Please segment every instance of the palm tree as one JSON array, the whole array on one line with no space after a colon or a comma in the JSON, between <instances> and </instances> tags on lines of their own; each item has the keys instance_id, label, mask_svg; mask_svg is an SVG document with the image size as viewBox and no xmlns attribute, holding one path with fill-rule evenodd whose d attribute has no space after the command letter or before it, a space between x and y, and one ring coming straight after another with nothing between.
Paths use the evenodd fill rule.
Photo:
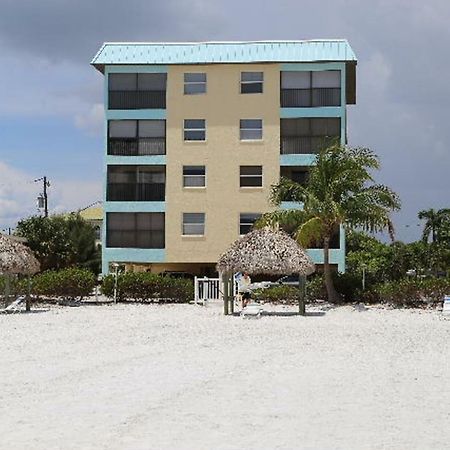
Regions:
<instances>
[{"instance_id":1,"label":"palm tree","mask_svg":"<svg viewBox=\"0 0 450 450\"><path fill-rule=\"evenodd\" d=\"M390 218L390 212L400 208L400 201L397 195L387 186L375 184L371 172L379 167L378 157L368 148L353 148L336 144L319 152L315 166L311 168L308 182L304 186L284 178L276 185L272 186L271 202L278 207L281 202L287 200L303 203L303 210L279 210L266 214L256 223L256 227L270 226L275 228L281 226L292 231L293 236L302 246L307 247L316 242L323 243L325 283L329 300L337 301L339 297L334 286L329 259L330 241L334 233L341 225L352 228L361 228L366 231L375 232L387 229L393 239L393 228Z\"/></svg>"},{"instance_id":2,"label":"palm tree","mask_svg":"<svg viewBox=\"0 0 450 450\"><path fill-rule=\"evenodd\" d=\"M450 226L450 209L445 209L435 210L432 208L427 210L423 210L418 213L418 218L425 221L422 237L423 242L428 242L430 236L431 234L431 241L434 243L439 241L443 234L447 233Z\"/></svg>"}]
</instances>

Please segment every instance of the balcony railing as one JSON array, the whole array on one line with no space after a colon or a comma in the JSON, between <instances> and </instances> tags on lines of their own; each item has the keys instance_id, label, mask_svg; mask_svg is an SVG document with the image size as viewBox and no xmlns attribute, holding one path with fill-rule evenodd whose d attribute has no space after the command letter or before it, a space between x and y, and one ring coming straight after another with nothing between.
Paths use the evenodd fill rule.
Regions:
<instances>
[{"instance_id":1,"label":"balcony railing","mask_svg":"<svg viewBox=\"0 0 450 450\"><path fill-rule=\"evenodd\" d=\"M108 183L107 190L107 201L165 201L165 183Z\"/></svg>"},{"instance_id":2,"label":"balcony railing","mask_svg":"<svg viewBox=\"0 0 450 450\"><path fill-rule=\"evenodd\" d=\"M166 109L166 91L156 91L109 91L108 108L111 109Z\"/></svg>"},{"instance_id":3,"label":"balcony railing","mask_svg":"<svg viewBox=\"0 0 450 450\"><path fill-rule=\"evenodd\" d=\"M165 137L160 137L156 138L109 138L108 143L108 155L125 156L134 156L157 155L164 155L166 152L166 141Z\"/></svg>"},{"instance_id":4,"label":"balcony railing","mask_svg":"<svg viewBox=\"0 0 450 450\"><path fill-rule=\"evenodd\" d=\"M281 136L281 154L316 154L329 143L332 143L334 140L339 139L339 136L330 137L320 136L293 136L285 137Z\"/></svg>"},{"instance_id":5,"label":"balcony railing","mask_svg":"<svg viewBox=\"0 0 450 450\"><path fill-rule=\"evenodd\" d=\"M165 246L165 230L107 230L107 247L124 248L154 248L163 249Z\"/></svg>"},{"instance_id":6,"label":"balcony railing","mask_svg":"<svg viewBox=\"0 0 450 450\"><path fill-rule=\"evenodd\" d=\"M281 89L281 107L310 107L333 106L341 106L341 88L313 88L311 89Z\"/></svg>"}]
</instances>

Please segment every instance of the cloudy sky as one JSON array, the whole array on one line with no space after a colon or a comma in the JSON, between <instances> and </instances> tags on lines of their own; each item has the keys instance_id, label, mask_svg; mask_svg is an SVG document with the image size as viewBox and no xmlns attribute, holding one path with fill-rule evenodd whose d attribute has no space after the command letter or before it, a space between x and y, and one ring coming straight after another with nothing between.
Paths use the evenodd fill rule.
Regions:
<instances>
[{"instance_id":1,"label":"cloudy sky","mask_svg":"<svg viewBox=\"0 0 450 450\"><path fill-rule=\"evenodd\" d=\"M447 107L450 91L449 73L450 5L449 0L279 0L275 1L255 0L163 0L108 0L0 0L0 229L14 225L18 218L34 214L40 186L32 180L47 175L51 182L49 193L51 211L59 212L83 207L101 198L102 154L102 76L88 64L103 41L177 41L347 38L358 56L357 106L349 106L349 144L368 146L381 156L382 168L376 179L394 188L402 197L403 209L395 218L398 238L408 241L419 236L417 211L424 208L449 206L450 160L450 116Z\"/></svg>"}]
</instances>

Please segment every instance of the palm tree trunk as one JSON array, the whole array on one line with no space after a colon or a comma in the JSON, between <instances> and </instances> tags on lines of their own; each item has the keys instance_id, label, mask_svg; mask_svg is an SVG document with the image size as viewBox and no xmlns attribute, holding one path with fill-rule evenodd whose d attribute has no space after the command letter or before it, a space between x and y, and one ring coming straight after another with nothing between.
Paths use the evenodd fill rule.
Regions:
<instances>
[{"instance_id":1,"label":"palm tree trunk","mask_svg":"<svg viewBox=\"0 0 450 450\"><path fill-rule=\"evenodd\" d=\"M329 250L330 238L326 237L324 240L324 249L323 247L324 255L324 274L325 284L329 302L335 303L339 301L339 295L336 290L334 284L332 277L331 269L329 261Z\"/></svg>"}]
</instances>

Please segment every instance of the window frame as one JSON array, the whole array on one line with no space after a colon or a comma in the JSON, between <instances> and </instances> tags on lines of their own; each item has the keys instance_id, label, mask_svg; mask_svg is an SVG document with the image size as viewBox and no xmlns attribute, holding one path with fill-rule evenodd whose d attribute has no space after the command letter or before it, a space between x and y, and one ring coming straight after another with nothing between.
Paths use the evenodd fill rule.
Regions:
<instances>
[{"instance_id":1,"label":"window frame","mask_svg":"<svg viewBox=\"0 0 450 450\"><path fill-rule=\"evenodd\" d=\"M264 72L262 71L241 71L240 74L240 94L263 94L264 92ZM243 86L253 85L257 85L255 84L260 84L261 86L261 91L247 92L243 92ZM249 74L251 73L255 74L260 72L261 76L261 80L243 80L243 75L245 74Z\"/></svg>"},{"instance_id":2,"label":"window frame","mask_svg":"<svg viewBox=\"0 0 450 450\"><path fill-rule=\"evenodd\" d=\"M207 73L205 72L185 72L183 75L183 91L184 95L202 95L207 93ZM186 89L187 86L191 86L193 85L204 85L204 91L200 92L187 92ZM186 81L186 75L204 75L206 80L202 81Z\"/></svg>"},{"instance_id":3,"label":"window frame","mask_svg":"<svg viewBox=\"0 0 450 450\"><path fill-rule=\"evenodd\" d=\"M195 166L191 165L183 165L182 168L183 188L186 189L205 189L206 187L206 166L204 165ZM203 175L193 175L185 174L185 168L194 168L192 167L198 168L203 167ZM190 186L185 183L187 178L195 178L193 177L202 178L203 178L203 185L199 185L199 186L194 185Z\"/></svg>"},{"instance_id":4,"label":"window frame","mask_svg":"<svg viewBox=\"0 0 450 450\"><path fill-rule=\"evenodd\" d=\"M245 189L260 189L264 187L263 170L263 166L261 165L242 165L238 167L240 168L239 175L239 187ZM245 167L260 167L261 169L261 174L242 174L242 168L244 168ZM259 185L243 185L242 183L242 179L244 178L260 178L261 180L261 184Z\"/></svg>"},{"instance_id":5,"label":"window frame","mask_svg":"<svg viewBox=\"0 0 450 450\"><path fill-rule=\"evenodd\" d=\"M181 232L183 237L201 237L205 236L206 228L206 213L204 212L183 212L182 215ZM188 225L195 225L193 226L201 224L203 225L203 232L202 234L194 233L185 233L185 226ZM185 215L189 214L202 215L203 217L203 222L185 222Z\"/></svg>"},{"instance_id":6,"label":"window frame","mask_svg":"<svg viewBox=\"0 0 450 450\"><path fill-rule=\"evenodd\" d=\"M264 214L262 213L255 213L249 212L245 212L243 213L239 213L239 234L240 236L244 236L246 234L251 231L251 229L256 221ZM249 222L243 223L242 220L242 216L244 215L251 216L249 215L259 216L250 224ZM242 233L242 226L247 226L250 225L250 229L246 233Z\"/></svg>"},{"instance_id":7,"label":"window frame","mask_svg":"<svg viewBox=\"0 0 450 450\"><path fill-rule=\"evenodd\" d=\"M263 119L255 118L250 119L246 118L248 119L240 119L239 126L239 139L244 142L261 141L264 139L263 128L264 128ZM256 130L260 130L261 134L262 135L258 138L243 138L242 134L244 130L245 131L254 131ZM261 128L247 128L249 127L243 128L242 126L242 122L244 121L259 121L261 126L259 127Z\"/></svg>"},{"instance_id":8,"label":"window frame","mask_svg":"<svg viewBox=\"0 0 450 450\"><path fill-rule=\"evenodd\" d=\"M207 126L206 119L183 119L183 141L186 142L193 142L195 143L206 142L207 138L206 129L207 131ZM204 133L204 139L186 139L186 132L193 132L196 131L203 131ZM204 123L204 127L202 128L186 128L186 122L190 120L196 120L203 121Z\"/></svg>"}]
</instances>

